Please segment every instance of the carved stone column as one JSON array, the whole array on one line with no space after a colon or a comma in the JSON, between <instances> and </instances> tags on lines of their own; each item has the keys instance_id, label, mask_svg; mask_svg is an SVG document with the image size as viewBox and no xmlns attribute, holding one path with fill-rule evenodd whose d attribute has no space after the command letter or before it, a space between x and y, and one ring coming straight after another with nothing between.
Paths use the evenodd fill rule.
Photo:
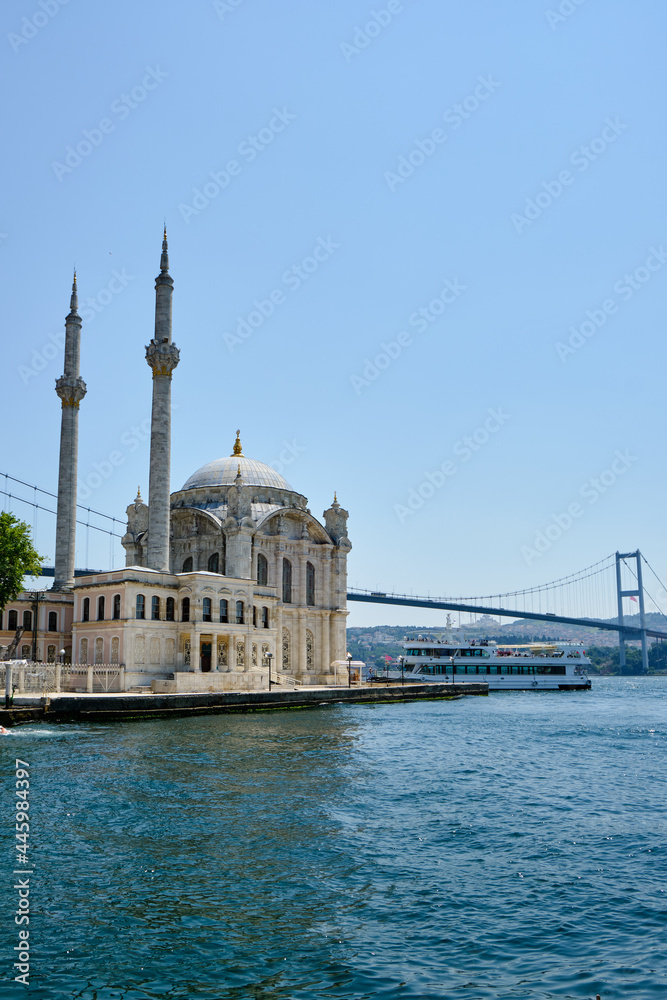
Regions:
<instances>
[{"instance_id":1,"label":"carved stone column","mask_svg":"<svg viewBox=\"0 0 667 1000\"><path fill-rule=\"evenodd\" d=\"M179 350L173 343L152 341L146 348L146 360L153 372L153 383L149 482L147 567L163 572L169 572L170 476L171 406L171 385L172 373L179 362Z\"/></svg>"},{"instance_id":2,"label":"carved stone column","mask_svg":"<svg viewBox=\"0 0 667 1000\"><path fill-rule=\"evenodd\" d=\"M54 574L54 590L70 590L74 583L78 452L78 423L79 405L86 393L86 383L77 375L64 375L56 381L56 393L61 398L62 408L57 510L55 572Z\"/></svg>"}]
</instances>

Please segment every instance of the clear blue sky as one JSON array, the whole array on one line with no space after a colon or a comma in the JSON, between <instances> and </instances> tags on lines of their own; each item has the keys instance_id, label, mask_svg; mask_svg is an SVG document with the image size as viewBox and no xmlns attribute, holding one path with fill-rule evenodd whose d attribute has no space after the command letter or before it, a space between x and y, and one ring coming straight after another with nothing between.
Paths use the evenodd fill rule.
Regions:
<instances>
[{"instance_id":1,"label":"clear blue sky","mask_svg":"<svg viewBox=\"0 0 667 1000\"><path fill-rule=\"evenodd\" d=\"M663 405L667 228L665 213L664 45L667 11L659 0L588 0L582 3L386 0L158 2L25 0L3 4L0 36L5 119L0 245L4 328L3 472L56 491L60 410L53 381L62 372L62 354L53 348L67 312L72 266L76 261L84 317L81 372L89 387L80 412L80 480L84 483L118 451L110 476L83 496L87 504L119 517L147 478L151 381L143 349L150 338L163 218L167 220L174 282L174 337L183 358L174 378L172 489L202 464L230 452L239 426L246 455L277 465L319 516L336 491L350 514L350 583L372 588L447 595L497 593L560 577L619 549L640 549L667 576ZM81 530L76 564L108 567L109 541ZM353 607L349 624L415 621L415 613ZM40 551L53 560L54 518L40 513L35 529ZM273 293L278 303L245 340L236 328ZM536 552L535 540L556 515L565 527ZM29 507L11 508L32 521Z\"/></svg>"}]
</instances>

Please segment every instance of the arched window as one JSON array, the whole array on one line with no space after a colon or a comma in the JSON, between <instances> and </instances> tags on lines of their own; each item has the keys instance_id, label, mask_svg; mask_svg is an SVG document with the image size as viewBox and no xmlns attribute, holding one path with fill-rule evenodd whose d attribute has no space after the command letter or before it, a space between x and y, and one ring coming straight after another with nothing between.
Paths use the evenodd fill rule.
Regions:
<instances>
[{"instance_id":1,"label":"arched window","mask_svg":"<svg viewBox=\"0 0 667 1000\"><path fill-rule=\"evenodd\" d=\"M268 607L264 606L261 610L261 623L262 627L268 629L269 627L269 611Z\"/></svg>"},{"instance_id":2,"label":"arched window","mask_svg":"<svg viewBox=\"0 0 667 1000\"><path fill-rule=\"evenodd\" d=\"M192 572L193 568L193 561L192 557L189 557L184 560L182 572L187 573Z\"/></svg>"},{"instance_id":3,"label":"arched window","mask_svg":"<svg viewBox=\"0 0 667 1000\"><path fill-rule=\"evenodd\" d=\"M266 558L261 552L257 558L257 584L266 586L268 583L268 563Z\"/></svg>"},{"instance_id":4,"label":"arched window","mask_svg":"<svg viewBox=\"0 0 667 1000\"><path fill-rule=\"evenodd\" d=\"M58 631L58 619L57 612L49 612L48 617L48 631L53 632Z\"/></svg>"},{"instance_id":5,"label":"arched window","mask_svg":"<svg viewBox=\"0 0 667 1000\"><path fill-rule=\"evenodd\" d=\"M32 612L28 610L23 612L23 626L24 630L29 631L32 629Z\"/></svg>"},{"instance_id":6,"label":"arched window","mask_svg":"<svg viewBox=\"0 0 667 1000\"><path fill-rule=\"evenodd\" d=\"M236 601L236 624L244 624L244 601Z\"/></svg>"},{"instance_id":7,"label":"arched window","mask_svg":"<svg viewBox=\"0 0 667 1000\"><path fill-rule=\"evenodd\" d=\"M252 615L253 619L253 627L257 627L257 610L256 606L253 606L253 611Z\"/></svg>"},{"instance_id":8,"label":"arched window","mask_svg":"<svg viewBox=\"0 0 667 1000\"><path fill-rule=\"evenodd\" d=\"M190 620L190 598L187 597L182 599L182 621L186 622Z\"/></svg>"},{"instance_id":9,"label":"arched window","mask_svg":"<svg viewBox=\"0 0 667 1000\"><path fill-rule=\"evenodd\" d=\"M155 621L160 621L160 597L156 595L152 596L151 611L151 619Z\"/></svg>"},{"instance_id":10,"label":"arched window","mask_svg":"<svg viewBox=\"0 0 667 1000\"><path fill-rule=\"evenodd\" d=\"M284 557L282 573L283 594L282 598L284 603L291 603L292 599L292 563L286 558Z\"/></svg>"},{"instance_id":11,"label":"arched window","mask_svg":"<svg viewBox=\"0 0 667 1000\"><path fill-rule=\"evenodd\" d=\"M82 610L82 621L86 622L90 620L90 599L86 597L83 601Z\"/></svg>"},{"instance_id":12,"label":"arched window","mask_svg":"<svg viewBox=\"0 0 667 1000\"><path fill-rule=\"evenodd\" d=\"M97 610L97 620L99 621L104 620L105 610L105 600L104 596L98 597Z\"/></svg>"},{"instance_id":13,"label":"arched window","mask_svg":"<svg viewBox=\"0 0 667 1000\"><path fill-rule=\"evenodd\" d=\"M221 623L228 623L228 601L225 599L221 599L219 609L219 619Z\"/></svg>"},{"instance_id":14,"label":"arched window","mask_svg":"<svg viewBox=\"0 0 667 1000\"><path fill-rule=\"evenodd\" d=\"M212 622L212 602L210 598L203 598L203 622Z\"/></svg>"},{"instance_id":15,"label":"arched window","mask_svg":"<svg viewBox=\"0 0 667 1000\"><path fill-rule=\"evenodd\" d=\"M208 558L208 572L219 573L219 553L216 552Z\"/></svg>"},{"instance_id":16,"label":"arched window","mask_svg":"<svg viewBox=\"0 0 667 1000\"><path fill-rule=\"evenodd\" d=\"M315 570L313 565L308 561L306 569L306 604L309 606L315 606Z\"/></svg>"},{"instance_id":17,"label":"arched window","mask_svg":"<svg viewBox=\"0 0 667 1000\"><path fill-rule=\"evenodd\" d=\"M119 620L121 616L121 594L115 594L113 600L113 620Z\"/></svg>"},{"instance_id":18,"label":"arched window","mask_svg":"<svg viewBox=\"0 0 667 1000\"><path fill-rule=\"evenodd\" d=\"M145 619L145 596L139 593L136 598L136 602L135 619Z\"/></svg>"},{"instance_id":19,"label":"arched window","mask_svg":"<svg viewBox=\"0 0 667 1000\"><path fill-rule=\"evenodd\" d=\"M175 601L173 597L166 598L166 620L172 622L175 620Z\"/></svg>"},{"instance_id":20,"label":"arched window","mask_svg":"<svg viewBox=\"0 0 667 1000\"><path fill-rule=\"evenodd\" d=\"M18 628L17 621L17 610L10 610L8 613L8 630L14 631Z\"/></svg>"}]
</instances>

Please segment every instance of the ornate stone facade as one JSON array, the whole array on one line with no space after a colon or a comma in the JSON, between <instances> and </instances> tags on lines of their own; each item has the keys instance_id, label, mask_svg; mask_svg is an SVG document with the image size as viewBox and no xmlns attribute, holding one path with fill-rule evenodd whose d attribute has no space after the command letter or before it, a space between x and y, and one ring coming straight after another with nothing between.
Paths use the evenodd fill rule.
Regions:
<instances>
[{"instance_id":1,"label":"ornate stone facade","mask_svg":"<svg viewBox=\"0 0 667 1000\"><path fill-rule=\"evenodd\" d=\"M179 361L179 352L172 340L172 291L165 231L156 292L155 333L145 352L152 373L153 392L148 505L139 493L127 509L127 530L121 542L126 550L126 569L77 578L74 589L73 649L98 662L118 662L126 668L127 685L157 682L182 688L183 675L190 675L191 690L264 687L268 681L269 659L276 677L284 673L302 683L335 683L334 661L345 660L346 644L347 557L351 547L347 533L347 513L335 498L320 522L309 510L306 499L269 465L244 457L238 431L232 454L209 463L190 476L181 489L169 495L170 458L171 376ZM92 622L86 608L107 608L107 614Z\"/></svg>"},{"instance_id":2,"label":"ornate stone facade","mask_svg":"<svg viewBox=\"0 0 667 1000\"><path fill-rule=\"evenodd\" d=\"M230 456L213 461L195 472L170 499L170 573L174 588L173 615L184 631L196 626L199 638L191 634L192 670L242 671L267 669L267 652L274 656L274 668L306 683L331 682L333 661L346 659L346 634L347 556L351 547L347 533L348 514L335 498L322 523L313 516L304 497L271 467L243 455L239 433ZM149 509L139 494L127 509L128 523L123 542L128 567L149 568ZM254 635L261 639L261 655ZM149 595L144 595L148 615Z\"/></svg>"}]
</instances>

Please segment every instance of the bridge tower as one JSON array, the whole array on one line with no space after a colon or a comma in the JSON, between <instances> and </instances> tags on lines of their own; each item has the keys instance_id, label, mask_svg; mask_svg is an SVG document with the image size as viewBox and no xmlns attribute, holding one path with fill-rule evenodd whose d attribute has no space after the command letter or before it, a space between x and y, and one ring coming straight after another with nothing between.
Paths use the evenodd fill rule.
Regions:
<instances>
[{"instance_id":1,"label":"bridge tower","mask_svg":"<svg viewBox=\"0 0 667 1000\"><path fill-rule=\"evenodd\" d=\"M641 555L640 550L630 553L622 553L616 552L616 572L618 615L619 625L623 626L624 622L623 611L623 597L635 597L639 605L642 652L642 673L648 673L648 656L644 601L644 592L642 578ZM622 590L622 582L621 563L627 559L635 559L637 589L629 590ZM621 630L619 634L619 646L620 668L622 672L626 667L625 640L625 633Z\"/></svg>"}]
</instances>

